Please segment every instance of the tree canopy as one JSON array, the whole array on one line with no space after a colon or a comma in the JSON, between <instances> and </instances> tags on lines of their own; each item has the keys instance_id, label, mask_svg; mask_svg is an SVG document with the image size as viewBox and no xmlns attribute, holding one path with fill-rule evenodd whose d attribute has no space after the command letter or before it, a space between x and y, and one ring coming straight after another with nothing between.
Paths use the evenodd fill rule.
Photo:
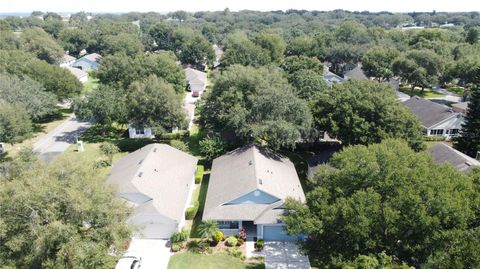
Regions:
<instances>
[{"instance_id":1,"label":"tree canopy","mask_svg":"<svg viewBox=\"0 0 480 269\"><path fill-rule=\"evenodd\" d=\"M455 146L461 151L475 158L480 150L480 87L475 87L477 88L472 89L470 100L468 104L468 108L465 116L464 117L464 123L460 132L460 134L455 140Z\"/></svg>"},{"instance_id":2,"label":"tree canopy","mask_svg":"<svg viewBox=\"0 0 480 269\"><path fill-rule=\"evenodd\" d=\"M7 143L15 143L20 142L27 138L31 136L33 128L31 120L24 106L20 104L10 104L0 100L0 141Z\"/></svg>"},{"instance_id":3,"label":"tree canopy","mask_svg":"<svg viewBox=\"0 0 480 269\"><path fill-rule=\"evenodd\" d=\"M296 96L288 83L282 76L278 69L258 68L235 65L226 69L216 81L212 90L206 98L201 109L201 121L204 128L218 134L232 138L235 142L244 143L251 141L258 141L276 149L283 147L292 147L310 128L311 116L306 102Z\"/></svg>"},{"instance_id":4,"label":"tree canopy","mask_svg":"<svg viewBox=\"0 0 480 269\"><path fill-rule=\"evenodd\" d=\"M413 148L420 149L423 147L421 130L421 125L419 121L412 112L398 102L394 90L387 85L373 81L356 81L340 84L335 84L330 90L319 96L312 108L314 120L314 127L318 130L328 132L330 136L334 136L347 145L378 143L387 138L402 138L407 140Z\"/></svg>"},{"instance_id":5,"label":"tree canopy","mask_svg":"<svg viewBox=\"0 0 480 269\"><path fill-rule=\"evenodd\" d=\"M449 164L439 165L425 152L415 153L405 142L398 140L386 140L381 143L367 146L360 145L347 147L332 157L328 164L321 167L310 182L311 191L307 194L306 205L291 199L285 204L290 213L284 218L290 233L305 233L310 235L305 247L321 267L330 268L341 268L342 262L354 260L357 256L384 252L389 255L393 255L410 266L432 268L475 268L480 266L478 256L472 253L480 251L480 237L474 235L478 234L480 190L472 178L462 174ZM461 251L469 249L464 255ZM454 235L461 235L460 240ZM473 257L466 257L471 253Z\"/></svg>"},{"instance_id":6,"label":"tree canopy","mask_svg":"<svg viewBox=\"0 0 480 269\"><path fill-rule=\"evenodd\" d=\"M0 242L0 258L4 267L13 268L114 268L116 256L110 254L112 249L117 256L124 248L131 235L131 229L126 223L129 212L128 208L115 194L112 188L104 186L101 174L91 166L78 162L59 162L48 166L39 162L31 152L22 152L13 161L1 164L0 175L0 213L1 217Z\"/></svg>"}]
</instances>

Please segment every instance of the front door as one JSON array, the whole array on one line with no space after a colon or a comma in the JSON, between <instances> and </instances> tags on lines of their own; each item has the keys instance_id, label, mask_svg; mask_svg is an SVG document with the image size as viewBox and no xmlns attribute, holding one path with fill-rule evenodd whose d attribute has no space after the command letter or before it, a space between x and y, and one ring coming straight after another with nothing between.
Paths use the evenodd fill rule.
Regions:
<instances>
[{"instance_id":1,"label":"front door","mask_svg":"<svg viewBox=\"0 0 480 269\"><path fill-rule=\"evenodd\" d=\"M247 240L251 241L252 240L256 240L257 234L257 228L253 221L242 221L242 226L245 230L247 235Z\"/></svg>"}]
</instances>

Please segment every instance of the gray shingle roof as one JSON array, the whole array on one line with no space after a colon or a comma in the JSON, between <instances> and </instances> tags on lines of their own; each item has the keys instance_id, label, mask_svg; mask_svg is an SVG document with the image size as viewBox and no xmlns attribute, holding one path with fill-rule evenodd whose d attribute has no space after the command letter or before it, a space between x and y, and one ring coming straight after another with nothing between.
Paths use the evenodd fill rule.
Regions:
<instances>
[{"instance_id":1,"label":"gray shingle roof","mask_svg":"<svg viewBox=\"0 0 480 269\"><path fill-rule=\"evenodd\" d=\"M352 80L356 80L358 81L363 80L367 80L369 79L365 74L363 70L361 65L359 64L353 69L349 71L344 74L344 77Z\"/></svg>"},{"instance_id":2,"label":"gray shingle roof","mask_svg":"<svg viewBox=\"0 0 480 269\"><path fill-rule=\"evenodd\" d=\"M420 120L422 124L425 128L429 128L445 120L458 115L459 114L455 112L450 108L444 105L439 104L426 99L421 98L417 96L415 96L402 103L410 109Z\"/></svg>"},{"instance_id":3,"label":"gray shingle roof","mask_svg":"<svg viewBox=\"0 0 480 269\"><path fill-rule=\"evenodd\" d=\"M90 53L92 54L88 54L82 57L83 58L87 59L93 62L99 62L102 58L102 56L96 53Z\"/></svg>"},{"instance_id":4,"label":"gray shingle roof","mask_svg":"<svg viewBox=\"0 0 480 269\"><path fill-rule=\"evenodd\" d=\"M204 72L203 72L189 67L184 69L186 79L190 86L192 91L200 91L204 90L205 87L207 82L207 74Z\"/></svg>"},{"instance_id":5,"label":"gray shingle roof","mask_svg":"<svg viewBox=\"0 0 480 269\"><path fill-rule=\"evenodd\" d=\"M470 102L462 102L458 103L455 103L451 105L454 110L458 112L466 112L466 111L468 107L468 103Z\"/></svg>"},{"instance_id":6,"label":"gray shingle roof","mask_svg":"<svg viewBox=\"0 0 480 269\"><path fill-rule=\"evenodd\" d=\"M443 143L437 143L436 145L428 149L428 152L432 155L436 162L440 164L445 163L449 163L462 172L468 172L472 170L475 166L479 166L480 162L458 151Z\"/></svg>"},{"instance_id":7,"label":"gray shingle roof","mask_svg":"<svg viewBox=\"0 0 480 269\"><path fill-rule=\"evenodd\" d=\"M255 220L266 214L271 217L269 211L274 209L271 204L245 204L223 205L233 200L256 190L259 190L274 196L282 201L289 197L305 201L305 197L297 174L294 165L289 159L254 145L250 145L237 149L218 158L213 161L204 211L203 219L230 220ZM270 217L265 216L262 221L269 221L276 222Z\"/></svg>"},{"instance_id":8,"label":"gray shingle roof","mask_svg":"<svg viewBox=\"0 0 480 269\"><path fill-rule=\"evenodd\" d=\"M76 78L80 80L82 78L86 76L88 76L88 74L84 71L78 68L68 66L64 67L64 68L70 71Z\"/></svg>"},{"instance_id":9,"label":"gray shingle roof","mask_svg":"<svg viewBox=\"0 0 480 269\"><path fill-rule=\"evenodd\" d=\"M179 222L183 219L185 205L188 198L188 193L192 183L198 159L190 155L165 144L150 144L140 149L131 153L117 162L112 169L111 173L106 182L107 184L116 185L118 195L135 205L135 213L158 213ZM135 200L132 196L136 196Z\"/></svg>"}]
</instances>

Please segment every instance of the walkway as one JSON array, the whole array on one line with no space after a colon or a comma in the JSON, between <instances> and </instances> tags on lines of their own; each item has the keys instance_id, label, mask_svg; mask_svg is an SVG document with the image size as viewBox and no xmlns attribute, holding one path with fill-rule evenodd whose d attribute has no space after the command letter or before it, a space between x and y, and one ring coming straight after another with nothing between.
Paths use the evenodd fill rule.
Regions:
<instances>
[{"instance_id":1,"label":"walkway","mask_svg":"<svg viewBox=\"0 0 480 269\"><path fill-rule=\"evenodd\" d=\"M91 124L88 122L82 122L76 119L75 115L71 115L61 124L53 130L45 135L38 141L33 145L33 149L39 156L39 157L47 162L51 162L54 158L66 150L72 144L76 143L76 138L83 132L89 128Z\"/></svg>"}]
</instances>

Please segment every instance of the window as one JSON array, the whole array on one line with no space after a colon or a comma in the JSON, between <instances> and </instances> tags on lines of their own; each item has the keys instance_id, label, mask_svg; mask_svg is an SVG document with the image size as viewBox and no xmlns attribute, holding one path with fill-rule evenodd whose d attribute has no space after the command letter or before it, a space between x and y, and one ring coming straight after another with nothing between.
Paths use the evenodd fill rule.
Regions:
<instances>
[{"instance_id":1,"label":"window","mask_svg":"<svg viewBox=\"0 0 480 269\"><path fill-rule=\"evenodd\" d=\"M459 129L450 129L450 135L455 135L459 133Z\"/></svg>"},{"instance_id":2,"label":"window","mask_svg":"<svg viewBox=\"0 0 480 269\"><path fill-rule=\"evenodd\" d=\"M135 131L136 135L144 135L145 133L144 128L142 127L140 128L135 128Z\"/></svg>"},{"instance_id":3,"label":"window","mask_svg":"<svg viewBox=\"0 0 480 269\"><path fill-rule=\"evenodd\" d=\"M430 135L443 135L444 131L443 129L435 129L430 131Z\"/></svg>"},{"instance_id":4,"label":"window","mask_svg":"<svg viewBox=\"0 0 480 269\"><path fill-rule=\"evenodd\" d=\"M217 224L219 229L237 229L239 228L239 224L238 221L218 221Z\"/></svg>"}]
</instances>

